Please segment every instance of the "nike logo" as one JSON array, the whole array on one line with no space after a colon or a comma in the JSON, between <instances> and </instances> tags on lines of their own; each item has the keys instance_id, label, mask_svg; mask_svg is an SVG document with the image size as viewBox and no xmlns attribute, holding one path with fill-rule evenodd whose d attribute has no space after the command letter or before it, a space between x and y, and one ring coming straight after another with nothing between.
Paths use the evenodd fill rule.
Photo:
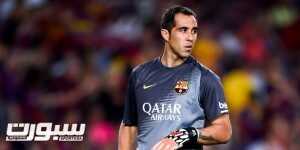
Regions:
<instances>
[{"instance_id":1,"label":"nike logo","mask_svg":"<svg viewBox=\"0 0 300 150\"><path fill-rule=\"evenodd\" d=\"M143 87L144 90L148 89L156 85L157 84L147 85L144 84Z\"/></svg>"}]
</instances>

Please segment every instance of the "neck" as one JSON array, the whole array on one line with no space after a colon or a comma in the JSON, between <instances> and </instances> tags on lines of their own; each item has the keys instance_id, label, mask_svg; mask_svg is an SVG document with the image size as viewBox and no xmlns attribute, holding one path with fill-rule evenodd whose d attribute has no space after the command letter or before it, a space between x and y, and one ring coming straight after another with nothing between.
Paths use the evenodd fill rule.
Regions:
<instances>
[{"instance_id":1,"label":"neck","mask_svg":"<svg viewBox=\"0 0 300 150\"><path fill-rule=\"evenodd\" d=\"M161 58L161 62L164 66L172 68L173 67L175 67L181 65L187 58L188 57L184 57L184 58L179 56L178 54L174 53L174 52L168 44L165 44L165 45L162 57Z\"/></svg>"}]
</instances>

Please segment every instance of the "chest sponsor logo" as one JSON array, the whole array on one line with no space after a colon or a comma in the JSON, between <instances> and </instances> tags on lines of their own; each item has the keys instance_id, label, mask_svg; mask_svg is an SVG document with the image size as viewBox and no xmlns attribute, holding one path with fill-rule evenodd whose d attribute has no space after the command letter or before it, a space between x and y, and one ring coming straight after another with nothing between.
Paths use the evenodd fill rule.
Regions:
<instances>
[{"instance_id":1,"label":"chest sponsor logo","mask_svg":"<svg viewBox=\"0 0 300 150\"><path fill-rule=\"evenodd\" d=\"M174 120L178 121L182 119L180 118L182 106L179 104L175 104L157 103L152 104L150 103L144 103L142 107L144 113L145 113L149 116L151 120Z\"/></svg>"},{"instance_id":2,"label":"chest sponsor logo","mask_svg":"<svg viewBox=\"0 0 300 150\"><path fill-rule=\"evenodd\" d=\"M180 80L176 82L176 84L174 88L177 93L181 94L185 94L187 92L188 88L188 81L184 80Z\"/></svg>"}]
</instances>

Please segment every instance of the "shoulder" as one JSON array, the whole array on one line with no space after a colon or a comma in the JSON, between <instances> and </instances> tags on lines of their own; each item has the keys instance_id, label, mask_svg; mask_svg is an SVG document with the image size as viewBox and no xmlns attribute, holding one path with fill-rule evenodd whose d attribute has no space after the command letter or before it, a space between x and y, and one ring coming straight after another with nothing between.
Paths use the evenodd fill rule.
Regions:
<instances>
[{"instance_id":1,"label":"shoulder","mask_svg":"<svg viewBox=\"0 0 300 150\"><path fill-rule=\"evenodd\" d=\"M201 72L201 80L216 80L216 81L220 80L220 77L214 72L206 66L195 59L196 58L190 57L193 59L191 59L192 64L194 67L195 68L200 72Z\"/></svg>"},{"instance_id":2,"label":"shoulder","mask_svg":"<svg viewBox=\"0 0 300 150\"><path fill-rule=\"evenodd\" d=\"M134 79L132 80L136 80L136 82L138 82L142 80L147 77L148 74L156 68L157 68L157 59L159 58L154 58L156 59L153 59L142 64L136 66L132 69L130 77Z\"/></svg>"},{"instance_id":3,"label":"shoulder","mask_svg":"<svg viewBox=\"0 0 300 150\"><path fill-rule=\"evenodd\" d=\"M155 67L157 59L156 57L155 59L153 59L144 63L140 64L136 66L132 69L132 73L136 74L140 74L146 72L146 71L151 69Z\"/></svg>"}]
</instances>

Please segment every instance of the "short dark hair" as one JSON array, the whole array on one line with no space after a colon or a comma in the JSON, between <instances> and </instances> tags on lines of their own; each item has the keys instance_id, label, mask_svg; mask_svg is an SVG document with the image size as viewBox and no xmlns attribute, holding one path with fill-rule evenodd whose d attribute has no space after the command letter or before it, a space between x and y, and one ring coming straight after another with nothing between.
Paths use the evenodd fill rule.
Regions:
<instances>
[{"instance_id":1,"label":"short dark hair","mask_svg":"<svg viewBox=\"0 0 300 150\"><path fill-rule=\"evenodd\" d=\"M175 24L174 23L174 19L176 14L181 13L187 15L191 15L195 17L196 19L197 17L197 16L195 12L189 8L182 6L178 5L174 5L176 6L173 6L167 9L163 14L161 20L161 27L159 28L163 29L167 29L170 32L172 28L173 28Z\"/></svg>"}]
</instances>

